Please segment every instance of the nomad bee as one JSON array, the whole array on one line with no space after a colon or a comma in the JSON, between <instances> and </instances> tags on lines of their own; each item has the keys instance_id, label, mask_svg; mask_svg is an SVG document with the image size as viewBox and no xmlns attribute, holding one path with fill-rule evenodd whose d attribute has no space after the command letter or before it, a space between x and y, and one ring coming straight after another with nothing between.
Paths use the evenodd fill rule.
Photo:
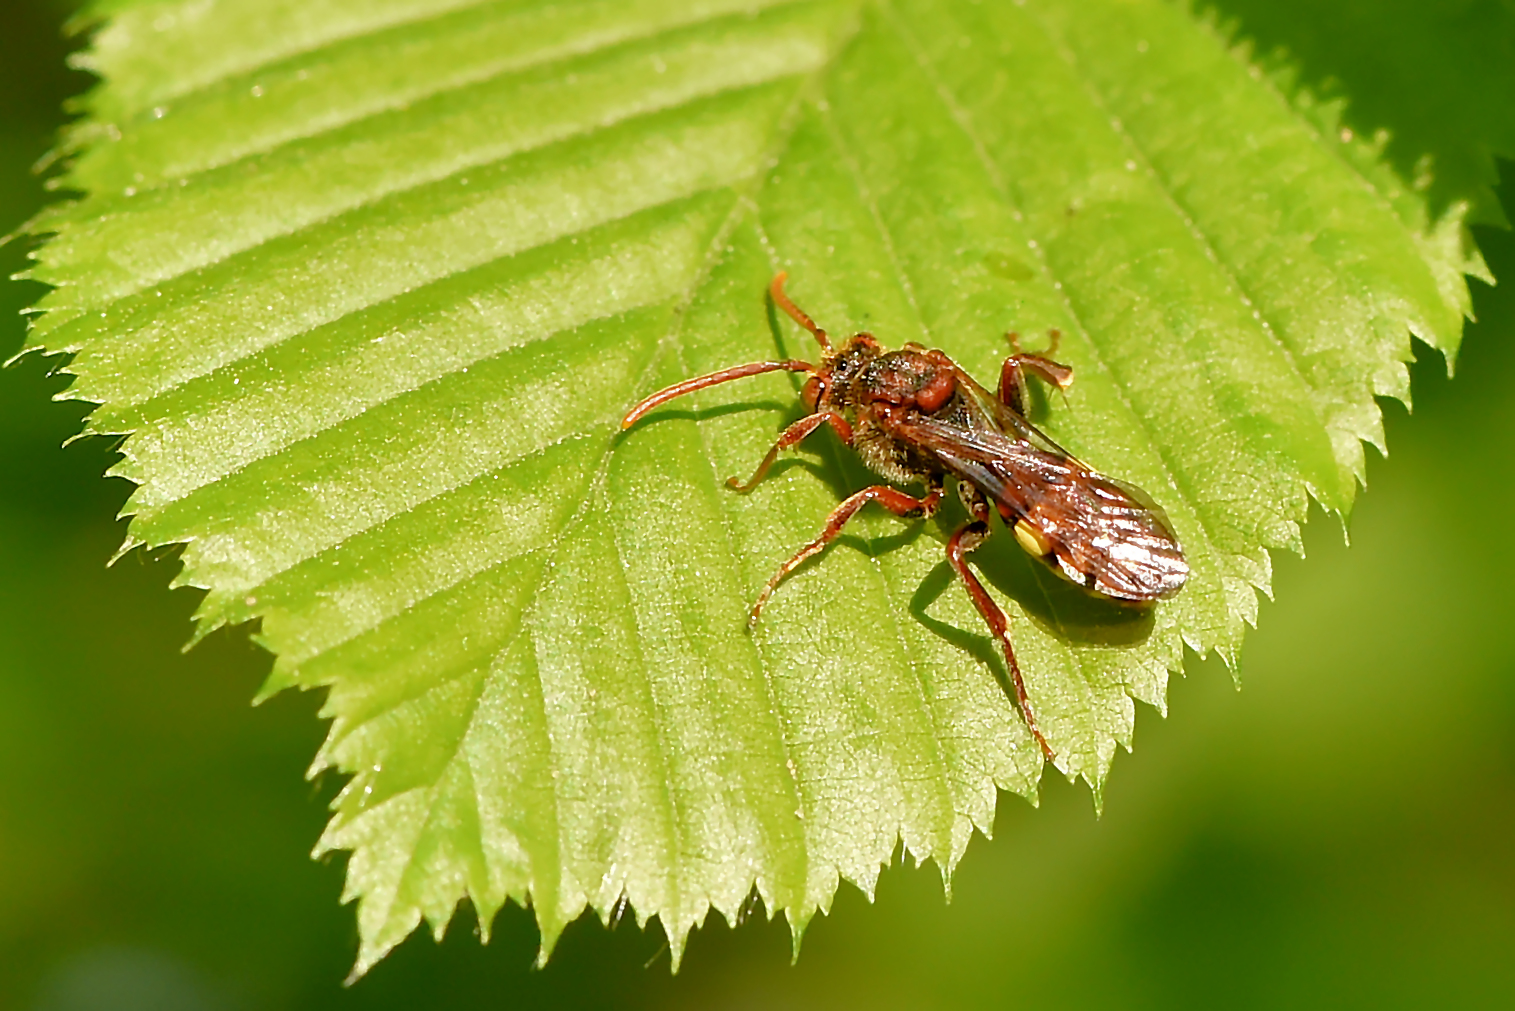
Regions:
<instances>
[{"instance_id":1,"label":"nomad bee","mask_svg":"<svg viewBox=\"0 0 1515 1011\"><path fill-rule=\"evenodd\" d=\"M997 391L992 395L942 352L913 343L886 353L870 333L855 334L839 348L784 292L785 273L778 273L769 287L774 303L814 336L823 351L819 365L799 360L753 362L680 382L641 401L622 419L623 430L670 399L735 379L773 371L810 373L800 395L809 414L786 429L745 484L730 478L729 486L744 493L762 479L779 454L826 425L872 469L890 482L922 481L927 492L919 497L880 483L850 495L829 516L820 534L775 571L751 609L749 627L755 624L768 598L790 572L825 548L864 505L873 501L901 517L929 518L943 501L946 477L954 477L970 518L947 540L946 557L1000 645L1025 722L1049 759L1054 756L1039 728L1009 637L1007 618L966 564L966 556L989 537L991 512L996 511L1023 548L1065 578L1095 593L1122 601L1145 602L1171 596L1183 586L1190 569L1164 514L1141 493L1095 472L1026 421L1029 373L1066 390L1073 381L1072 369L1041 355L1021 353L1016 335L1010 334L1012 353L1002 365Z\"/></svg>"}]
</instances>

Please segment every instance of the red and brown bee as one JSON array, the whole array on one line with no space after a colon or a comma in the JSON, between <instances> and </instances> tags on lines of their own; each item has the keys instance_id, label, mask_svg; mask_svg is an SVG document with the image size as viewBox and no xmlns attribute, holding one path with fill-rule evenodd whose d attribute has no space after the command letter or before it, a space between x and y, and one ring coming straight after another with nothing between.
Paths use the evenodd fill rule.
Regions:
<instances>
[{"instance_id":1,"label":"red and brown bee","mask_svg":"<svg viewBox=\"0 0 1515 1011\"><path fill-rule=\"evenodd\" d=\"M953 476L970 518L947 540L946 555L1002 649L1019 706L1032 733L1050 760L1054 755L1038 725L1011 642L1006 617L968 566L965 557L991 534L990 513L996 511L1024 549L1064 577L1094 593L1122 601L1147 602L1170 596L1182 588L1190 570L1166 516L1142 493L1095 472L1030 424L1026 417L1029 374L1065 389L1073 382L1072 369L1045 356L1020 352L1015 334L1010 335L1013 353L1003 362L996 392L991 394L942 352L912 343L887 352L870 333L857 333L840 347L784 294L785 273L778 273L769 289L775 304L814 336L823 351L819 364L796 360L754 362L686 380L654 394L633 407L621 422L623 430L670 399L734 379L774 371L810 373L800 395L809 414L786 429L746 483L731 479L728 485L745 493L761 480L780 453L827 425L874 471L891 482L923 482L926 494L918 496L881 483L851 494L830 514L820 534L775 571L751 609L749 627L755 624L768 598L791 571L826 547L865 504L875 502L901 517L924 518L933 514L943 500L946 477ZM1056 353L1056 331L1048 355Z\"/></svg>"}]
</instances>

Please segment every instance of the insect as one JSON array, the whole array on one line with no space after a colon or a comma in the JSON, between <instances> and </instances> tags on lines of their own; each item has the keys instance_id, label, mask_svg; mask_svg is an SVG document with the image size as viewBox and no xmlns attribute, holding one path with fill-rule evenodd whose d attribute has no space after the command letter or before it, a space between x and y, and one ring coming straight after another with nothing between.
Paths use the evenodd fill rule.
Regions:
<instances>
[{"instance_id":1,"label":"insect","mask_svg":"<svg viewBox=\"0 0 1515 1011\"><path fill-rule=\"evenodd\" d=\"M1021 352L1016 334L1009 334L1012 353L1002 365L997 391L992 395L942 352L912 342L895 351L885 351L870 333L858 333L836 348L822 329L786 296L782 271L768 287L774 303L816 339L822 351L820 364L794 360L756 362L689 379L652 394L632 408L621 422L623 430L668 400L728 381L774 371L809 373L800 395L808 414L785 429L746 483L730 478L728 486L747 493L764 477L779 455L826 425L875 472L893 483L922 482L926 494L916 496L886 484L874 484L847 497L828 517L820 534L776 570L750 611L749 629L778 585L803 562L822 551L866 504L875 502L902 518L929 518L943 502L946 477L953 476L969 517L947 540L946 558L1002 649L1016 698L1028 728L1050 761L1055 755L1040 729L1012 646L1007 618L969 567L965 558L991 534L990 515L996 511L1022 547L1061 576L1097 594L1127 602L1148 602L1176 594L1187 579L1189 567L1165 515L1142 492L1096 473L1029 423L1025 414L1031 374L1066 390L1073 381L1072 369L1043 355ZM1059 334L1054 330L1048 355L1055 354Z\"/></svg>"}]
</instances>

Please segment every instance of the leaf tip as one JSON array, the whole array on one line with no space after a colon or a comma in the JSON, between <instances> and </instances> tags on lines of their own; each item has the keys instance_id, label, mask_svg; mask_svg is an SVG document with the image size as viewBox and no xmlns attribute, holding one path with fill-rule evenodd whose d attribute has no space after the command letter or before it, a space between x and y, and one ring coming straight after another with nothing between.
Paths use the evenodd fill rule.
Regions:
<instances>
[{"instance_id":1,"label":"leaf tip","mask_svg":"<svg viewBox=\"0 0 1515 1011\"><path fill-rule=\"evenodd\" d=\"M814 913L814 908L804 913L791 907L785 910L785 916L790 929L791 939L791 965L797 965L799 958L804 934Z\"/></svg>"},{"instance_id":2,"label":"leaf tip","mask_svg":"<svg viewBox=\"0 0 1515 1011\"><path fill-rule=\"evenodd\" d=\"M643 967L648 968L657 961L665 948L668 952L670 959L670 975L676 975L680 968L692 925L680 925L676 924L672 926L664 925L665 942ZM663 920L659 916L660 924Z\"/></svg>"}]
</instances>

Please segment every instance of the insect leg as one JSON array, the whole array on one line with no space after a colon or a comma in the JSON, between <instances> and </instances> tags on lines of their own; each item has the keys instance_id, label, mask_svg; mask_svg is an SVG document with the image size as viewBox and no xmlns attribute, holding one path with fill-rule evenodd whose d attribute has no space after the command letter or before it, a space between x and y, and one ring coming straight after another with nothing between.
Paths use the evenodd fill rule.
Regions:
<instances>
[{"instance_id":1,"label":"insect leg","mask_svg":"<svg viewBox=\"0 0 1515 1011\"><path fill-rule=\"evenodd\" d=\"M947 544L948 560L963 582L975 606L1001 645L1016 697L1028 728L1050 762L1056 757L1038 726L1024 680L1010 641L1007 617L987 592L968 566L965 556L983 543L990 533L987 504L981 503L973 509L975 518L958 529Z\"/></svg>"},{"instance_id":2,"label":"insect leg","mask_svg":"<svg viewBox=\"0 0 1515 1011\"><path fill-rule=\"evenodd\" d=\"M758 597L750 613L749 629L755 626L765 604L780 583L803 562L821 551L840 534L846 523L868 502L876 502L898 516L926 518L933 514L943 497L943 488L934 482L927 495L919 498L885 485L877 485L866 488L848 497L829 515L821 533L780 567L770 579Z\"/></svg>"},{"instance_id":3,"label":"insect leg","mask_svg":"<svg viewBox=\"0 0 1515 1011\"><path fill-rule=\"evenodd\" d=\"M739 492L749 492L765 475L781 451L801 442L824 424L829 423L844 443L850 445L852 440L851 426L842 416L833 412L823 412L806 416L787 428L766 455L748 481L744 483L735 477L728 478L727 486Z\"/></svg>"},{"instance_id":4,"label":"insect leg","mask_svg":"<svg viewBox=\"0 0 1515 1011\"><path fill-rule=\"evenodd\" d=\"M1039 354L1043 357L1050 358L1056 354L1060 344L1062 333L1058 328L1052 328L1047 331L1048 335L1048 347ZM1023 353L1020 341L1020 334L1014 330L1005 334L1014 354L1018 355Z\"/></svg>"},{"instance_id":5,"label":"insect leg","mask_svg":"<svg viewBox=\"0 0 1515 1011\"><path fill-rule=\"evenodd\" d=\"M1029 395L1026 373L1030 372L1063 390L1067 389L1073 381L1073 371L1071 367L1059 363L1046 356L1054 353L1060 341L1060 332L1052 329L1050 345L1045 355L1020 352L1019 334L1012 332L1007 335L1014 353L1003 363L997 393L999 401L1024 418Z\"/></svg>"}]
</instances>

